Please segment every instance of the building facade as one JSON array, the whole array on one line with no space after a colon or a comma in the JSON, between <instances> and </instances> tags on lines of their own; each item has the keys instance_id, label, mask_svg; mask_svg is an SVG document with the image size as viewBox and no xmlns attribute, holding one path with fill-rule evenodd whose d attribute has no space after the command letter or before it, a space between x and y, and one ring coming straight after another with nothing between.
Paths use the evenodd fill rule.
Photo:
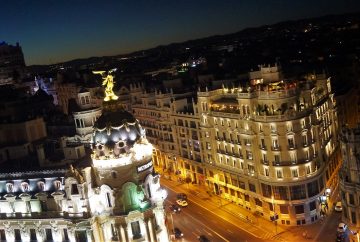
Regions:
<instances>
[{"instance_id":1,"label":"building facade","mask_svg":"<svg viewBox=\"0 0 360 242\"><path fill-rule=\"evenodd\" d=\"M337 181L337 174L340 164L337 136L337 123L336 104L331 87L330 79L324 75L312 76L308 79L300 81L283 79L279 66L261 67L259 71L251 73L249 83L241 87L198 91L196 100L191 93L183 96L169 92L143 92L130 100L137 100L130 105L134 114L147 129L147 134L156 149L155 163L165 172L173 172L182 178L195 183L206 185L208 190L240 205L268 219L277 214L281 224L293 226L313 223L319 219L322 211L321 200L327 188L333 188Z\"/></svg>"},{"instance_id":2,"label":"building facade","mask_svg":"<svg viewBox=\"0 0 360 242\"><path fill-rule=\"evenodd\" d=\"M360 173L360 124L355 128L343 127L340 134L341 144L341 150L343 161L340 174L340 181L339 185L340 191L340 196L342 204L343 209L342 214L342 219L347 223L357 228L360 227L360 185L359 187L360 181L359 175Z\"/></svg>"},{"instance_id":3,"label":"building facade","mask_svg":"<svg viewBox=\"0 0 360 242\"><path fill-rule=\"evenodd\" d=\"M111 100L104 104L104 111L94 124L92 140L92 148L91 161L86 165L64 169L39 168L32 171L19 171L13 170L8 173L0 174L0 241L97 241L134 241L165 242L169 240L165 219L164 200L167 195L166 191L160 187L160 176L154 171L152 161L153 147L146 138L144 130L137 119L131 114L123 109L119 102Z\"/></svg>"}]
</instances>

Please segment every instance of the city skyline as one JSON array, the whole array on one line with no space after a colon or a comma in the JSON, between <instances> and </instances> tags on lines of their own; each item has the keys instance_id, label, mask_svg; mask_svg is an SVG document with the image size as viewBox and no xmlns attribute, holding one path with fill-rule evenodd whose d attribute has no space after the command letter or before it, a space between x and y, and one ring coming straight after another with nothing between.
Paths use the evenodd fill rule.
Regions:
<instances>
[{"instance_id":1,"label":"city skyline","mask_svg":"<svg viewBox=\"0 0 360 242\"><path fill-rule=\"evenodd\" d=\"M320 1L314 2L306 1L298 2L276 1L246 1L239 2L230 0L225 2L217 1L198 1L194 3L189 1L176 2L160 1L153 3L142 1L135 4L129 1L107 1L103 3L92 1L61 2L55 1L31 1L3 2L0 17L0 28L2 32L1 40L13 45L19 42L23 49L26 65L41 64L52 64L79 58L85 58L93 56L104 56L122 54L163 45L220 34L232 33L250 27L256 27L288 20L316 17L331 14L338 14L359 11L360 3L351 0L339 2L333 1Z\"/></svg>"}]
</instances>

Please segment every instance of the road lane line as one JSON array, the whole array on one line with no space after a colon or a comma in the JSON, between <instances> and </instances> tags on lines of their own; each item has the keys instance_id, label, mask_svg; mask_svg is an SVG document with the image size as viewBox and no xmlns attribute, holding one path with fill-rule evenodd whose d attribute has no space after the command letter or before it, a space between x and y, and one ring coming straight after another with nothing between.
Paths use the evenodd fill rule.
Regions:
<instances>
[{"instance_id":1,"label":"road lane line","mask_svg":"<svg viewBox=\"0 0 360 242\"><path fill-rule=\"evenodd\" d=\"M232 230L227 229L228 232L232 234L234 233L231 231Z\"/></svg>"},{"instance_id":2,"label":"road lane line","mask_svg":"<svg viewBox=\"0 0 360 242\"><path fill-rule=\"evenodd\" d=\"M192 199L189 198L187 199L194 203L198 205L197 206L201 207L211 213L224 220L233 225L241 230L250 234L257 238L262 238L262 237L255 233L244 229L244 228L239 226L238 224L234 223L230 220L227 220L221 216L220 216L213 211L196 202ZM171 186L166 186L166 188L171 190L175 193L179 193Z\"/></svg>"},{"instance_id":3,"label":"road lane line","mask_svg":"<svg viewBox=\"0 0 360 242\"><path fill-rule=\"evenodd\" d=\"M212 229L210 228L199 220L188 213L187 215L190 217L191 217L206 228L213 232L214 233L219 237L225 241L227 242L231 242L225 238L221 235Z\"/></svg>"}]
</instances>

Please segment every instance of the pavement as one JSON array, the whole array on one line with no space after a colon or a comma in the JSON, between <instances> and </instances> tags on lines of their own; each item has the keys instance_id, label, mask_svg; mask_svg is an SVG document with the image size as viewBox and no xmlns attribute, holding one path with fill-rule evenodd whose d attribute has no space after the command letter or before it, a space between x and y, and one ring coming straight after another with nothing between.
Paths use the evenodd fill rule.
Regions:
<instances>
[{"instance_id":1,"label":"pavement","mask_svg":"<svg viewBox=\"0 0 360 242\"><path fill-rule=\"evenodd\" d=\"M204 208L220 217L222 217L240 229L244 230L256 237L266 241L297 242L309 242L311 241L322 242L320 235L327 226L328 216L326 216L322 219L310 225L298 226L286 226L279 224L275 227L275 223L256 215L241 206L234 203L219 196L207 192L205 185L189 184L178 181L178 177L173 174L163 174L161 177L161 184L166 187L178 193L184 193L188 195L188 200ZM328 213L333 210L333 202L330 196ZM217 212L220 210L229 214L225 217L220 213Z\"/></svg>"}]
</instances>

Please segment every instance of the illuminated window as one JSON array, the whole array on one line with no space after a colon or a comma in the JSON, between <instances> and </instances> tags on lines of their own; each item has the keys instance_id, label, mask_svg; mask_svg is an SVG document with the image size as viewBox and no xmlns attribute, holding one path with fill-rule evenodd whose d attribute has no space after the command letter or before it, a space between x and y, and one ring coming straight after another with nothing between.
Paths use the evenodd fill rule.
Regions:
<instances>
[{"instance_id":1,"label":"illuminated window","mask_svg":"<svg viewBox=\"0 0 360 242\"><path fill-rule=\"evenodd\" d=\"M26 182L22 182L21 185L23 193L24 192L28 192L29 190L29 184Z\"/></svg>"},{"instance_id":2,"label":"illuminated window","mask_svg":"<svg viewBox=\"0 0 360 242\"><path fill-rule=\"evenodd\" d=\"M277 178L283 178L283 173L281 169L278 169L276 170Z\"/></svg>"},{"instance_id":3,"label":"illuminated window","mask_svg":"<svg viewBox=\"0 0 360 242\"><path fill-rule=\"evenodd\" d=\"M6 185L7 191L8 193L12 193L13 191L13 183L8 182Z\"/></svg>"},{"instance_id":4,"label":"illuminated window","mask_svg":"<svg viewBox=\"0 0 360 242\"><path fill-rule=\"evenodd\" d=\"M292 171L292 176L294 177L298 177L298 169L297 168L295 169L290 170Z\"/></svg>"},{"instance_id":5,"label":"illuminated window","mask_svg":"<svg viewBox=\"0 0 360 242\"><path fill-rule=\"evenodd\" d=\"M264 169L264 175L268 177L269 175L269 169L270 168L266 167Z\"/></svg>"},{"instance_id":6,"label":"illuminated window","mask_svg":"<svg viewBox=\"0 0 360 242\"><path fill-rule=\"evenodd\" d=\"M39 191L45 191L45 183L43 181L39 181L38 184Z\"/></svg>"},{"instance_id":7,"label":"illuminated window","mask_svg":"<svg viewBox=\"0 0 360 242\"><path fill-rule=\"evenodd\" d=\"M57 180L55 181L54 182L54 186L56 190L60 190L61 188L61 181Z\"/></svg>"}]
</instances>

